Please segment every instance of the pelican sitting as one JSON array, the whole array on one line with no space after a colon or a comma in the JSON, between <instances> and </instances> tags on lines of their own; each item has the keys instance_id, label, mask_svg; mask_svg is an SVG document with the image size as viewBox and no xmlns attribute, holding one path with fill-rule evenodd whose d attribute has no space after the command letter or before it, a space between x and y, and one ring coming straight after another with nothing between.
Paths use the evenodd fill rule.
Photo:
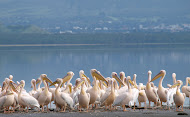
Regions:
<instances>
[{"instance_id":1,"label":"pelican sitting","mask_svg":"<svg viewBox=\"0 0 190 117\"><path fill-rule=\"evenodd\" d=\"M162 86L162 83L165 76L166 75L166 71L165 70L161 70L151 81L151 82L161 77L160 82L159 80L158 91L157 92L160 100L161 102L161 110L162 108L162 104L163 102L167 102L167 94L168 90Z\"/></svg>"},{"instance_id":2,"label":"pelican sitting","mask_svg":"<svg viewBox=\"0 0 190 117\"><path fill-rule=\"evenodd\" d=\"M151 76L152 72L150 71L148 71L148 81L146 85L145 92L147 97L149 101L149 109L150 107L150 103L153 102L154 102L154 104L156 107L159 99L158 97L157 90L153 87L151 87L151 81L150 83L151 79Z\"/></svg>"},{"instance_id":3,"label":"pelican sitting","mask_svg":"<svg viewBox=\"0 0 190 117\"><path fill-rule=\"evenodd\" d=\"M174 102L176 106L176 111L178 111L178 107L180 107L181 105L182 109L181 111L183 111L183 105L185 101L185 97L186 97L185 93L181 93L180 90L181 85L183 85L183 82L180 80L179 80L176 82L177 83L172 86L173 87L177 86L176 95L175 93L173 99L174 97Z\"/></svg>"}]
</instances>

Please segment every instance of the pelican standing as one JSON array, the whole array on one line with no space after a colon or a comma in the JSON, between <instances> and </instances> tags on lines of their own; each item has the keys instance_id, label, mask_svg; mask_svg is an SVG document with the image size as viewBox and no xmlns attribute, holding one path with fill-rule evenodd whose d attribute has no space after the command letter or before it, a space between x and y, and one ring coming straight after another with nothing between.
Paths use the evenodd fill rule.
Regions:
<instances>
[{"instance_id":1,"label":"pelican standing","mask_svg":"<svg viewBox=\"0 0 190 117\"><path fill-rule=\"evenodd\" d=\"M183 83L181 80L179 80L176 82L177 83L172 86L173 87L177 86L176 94L174 94L174 98L173 96L176 107L176 111L178 111L178 107L180 107L181 105L182 109L181 111L183 111L183 105L185 101L185 97L186 97L185 93L181 93L180 90L180 88Z\"/></svg>"},{"instance_id":2,"label":"pelican standing","mask_svg":"<svg viewBox=\"0 0 190 117\"><path fill-rule=\"evenodd\" d=\"M160 82L159 80L158 91L157 92L160 100L161 102L161 110L162 108L162 104L163 102L167 102L167 94L168 90L162 86L162 83L164 78L166 74L166 71L165 70L161 70L151 81L152 82L157 79L161 77Z\"/></svg>"},{"instance_id":3,"label":"pelican standing","mask_svg":"<svg viewBox=\"0 0 190 117\"><path fill-rule=\"evenodd\" d=\"M159 100L157 92L155 88L151 87L151 81L150 83L151 79L151 76L152 72L150 71L148 71L148 81L146 85L145 92L149 102L149 109L150 107L151 102L154 102L154 105L157 106L158 98Z\"/></svg>"}]
</instances>

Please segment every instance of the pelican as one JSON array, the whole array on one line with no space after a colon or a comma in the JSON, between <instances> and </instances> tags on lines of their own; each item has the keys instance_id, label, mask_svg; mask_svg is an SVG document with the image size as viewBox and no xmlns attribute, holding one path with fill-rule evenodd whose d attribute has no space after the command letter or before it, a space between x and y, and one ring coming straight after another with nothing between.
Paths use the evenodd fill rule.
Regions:
<instances>
[{"instance_id":1,"label":"pelican","mask_svg":"<svg viewBox=\"0 0 190 117\"><path fill-rule=\"evenodd\" d=\"M107 106L110 106L110 111L112 109L112 105L115 99L116 95L115 94L115 90L113 85L113 81L111 78L110 82L111 86L111 91L104 94L101 99L101 106L104 106L105 104L105 110L107 110Z\"/></svg>"},{"instance_id":2,"label":"pelican","mask_svg":"<svg viewBox=\"0 0 190 117\"><path fill-rule=\"evenodd\" d=\"M31 81L31 86L33 89L28 93L32 96L36 95L34 94L37 93L36 85L36 81L37 80L33 79Z\"/></svg>"},{"instance_id":3,"label":"pelican","mask_svg":"<svg viewBox=\"0 0 190 117\"><path fill-rule=\"evenodd\" d=\"M62 107L61 108L60 112L65 112L67 105L68 104L69 104L71 109L73 109L73 100L70 96L70 95L65 92L67 91L63 92L60 92L60 86L65 82L67 81L65 80L60 78L56 78L58 79L54 82L53 83L53 84L57 83L59 85L56 87L55 94L55 98L56 110L58 107ZM69 88L71 92L71 85L69 85ZM63 109L64 106L64 111Z\"/></svg>"},{"instance_id":4,"label":"pelican","mask_svg":"<svg viewBox=\"0 0 190 117\"><path fill-rule=\"evenodd\" d=\"M157 92L160 100L161 102L161 110L162 108L162 104L163 102L167 102L167 94L168 90L162 86L162 83L164 78L166 74L166 71L165 70L161 70L151 81L152 82L157 79L161 77L160 82L159 80L158 91Z\"/></svg>"},{"instance_id":5,"label":"pelican","mask_svg":"<svg viewBox=\"0 0 190 117\"><path fill-rule=\"evenodd\" d=\"M139 88L138 86L139 92L138 100L139 104L139 107L141 107L141 103L144 102L144 106L146 109L146 104L147 98L144 88L143 84L141 83L139 83Z\"/></svg>"},{"instance_id":6,"label":"pelican","mask_svg":"<svg viewBox=\"0 0 190 117\"><path fill-rule=\"evenodd\" d=\"M13 105L14 101L14 93L10 90L9 89L10 83L12 83L11 79L10 81L8 81L6 90L6 94L4 96L0 97L0 108L4 108L4 113L9 113L10 113L9 107ZM6 110L6 108L8 108L8 112ZM12 85L11 86L12 88Z\"/></svg>"},{"instance_id":7,"label":"pelican","mask_svg":"<svg viewBox=\"0 0 190 117\"><path fill-rule=\"evenodd\" d=\"M122 70L120 73L120 78L122 82L126 85L124 81L124 80L126 77L125 78L125 74ZM121 89L121 84L119 86Z\"/></svg>"},{"instance_id":8,"label":"pelican","mask_svg":"<svg viewBox=\"0 0 190 117\"><path fill-rule=\"evenodd\" d=\"M90 87L91 82L89 78L90 77L88 77L85 75L83 70L80 70L79 73L80 78L82 79L82 77L85 77L88 82L87 83L87 87Z\"/></svg>"},{"instance_id":9,"label":"pelican","mask_svg":"<svg viewBox=\"0 0 190 117\"><path fill-rule=\"evenodd\" d=\"M92 88L88 88L86 92L90 94L90 100L89 105L93 104L92 105L92 109L94 105L94 104L97 99L99 95L99 92L98 83L95 77L94 79L93 77L94 81L93 79L94 85Z\"/></svg>"},{"instance_id":10,"label":"pelican","mask_svg":"<svg viewBox=\"0 0 190 117\"><path fill-rule=\"evenodd\" d=\"M22 92L24 88L25 84L26 83L22 81L18 87L22 87L20 88L20 92L18 94L18 100L19 104L25 108L26 106L27 108L26 112L28 112L28 108L31 107L29 108L38 107L36 108L40 109L40 106L37 100L32 96L25 92L23 94Z\"/></svg>"},{"instance_id":11,"label":"pelican","mask_svg":"<svg viewBox=\"0 0 190 117\"><path fill-rule=\"evenodd\" d=\"M41 107L42 105L42 112L44 112L44 105L46 105L47 109L46 107L47 111L49 111L48 106L49 103L51 102L52 94L53 93L49 92L48 87L46 81L47 81L52 84L52 81L48 78L46 74L41 74L40 77L45 87L43 91L36 96L36 98L38 101L40 105Z\"/></svg>"},{"instance_id":12,"label":"pelican","mask_svg":"<svg viewBox=\"0 0 190 117\"><path fill-rule=\"evenodd\" d=\"M125 105L127 104L128 105L131 103L129 102L133 100L132 91L131 87L129 83L132 83L130 76L126 76L128 77L124 80L126 80L127 87L128 85L128 90L127 90L121 94L118 95L114 101L113 106L122 106L123 110L123 111L127 111Z\"/></svg>"},{"instance_id":13,"label":"pelican","mask_svg":"<svg viewBox=\"0 0 190 117\"><path fill-rule=\"evenodd\" d=\"M173 99L174 97L174 102L176 106L176 111L178 111L178 107L180 107L181 105L182 109L181 111L183 111L183 105L185 101L185 97L186 97L185 93L181 93L180 90L181 85L183 85L183 82L180 80L179 80L176 82L177 83L172 86L173 87L177 86L176 95L175 93Z\"/></svg>"},{"instance_id":14,"label":"pelican","mask_svg":"<svg viewBox=\"0 0 190 117\"><path fill-rule=\"evenodd\" d=\"M158 97L157 90L153 87L151 87L151 76L152 72L150 71L148 71L148 81L146 85L145 92L147 97L149 101L149 109L150 107L150 103L153 102L154 102L154 105L157 106L157 103L159 99Z\"/></svg>"},{"instance_id":15,"label":"pelican","mask_svg":"<svg viewBox=\"0 0 190 117\"><path fill-rule=\"evenodd\" d=\"M178 88L174 87L172 88L171 86L173 85L167 84L169 88L167 94L167 104L169 111L170 109L170 105L172 104L173 106L174 100L173 101L173 96L176 92L176 89ZM176 82L176 75L174 72L172 75L173 80L173 84L177 83Z\"/></svg>"},{"instance_id":16,"label":"pelican","mask_svg":"<svg viewBox=\"0 0 190 117\"><path fill-rule=\"evenodd\" d=\"M90 100L90 94L85 92L87 91L84 90L84 82L86 81L82 81L81 83L82 87L81 85L81 91L79 95L78 94L79 106L79 111L81 111L81 108L86 108L87 110L86 111L88 112L88 108Z\"/></svg>"},{"instance_id":17,"label":"pelican","mask_svg":"<svg viewBox=\"0 0 190 117\"><path fill-rule=\"evenodd\" d=\"M186 97L189 97L190 100L190 86L187 85L190 84L190 77L187 77L186 80L186 85L182 87L182 92L186 94Z\"/></svg>"}]
</instances>

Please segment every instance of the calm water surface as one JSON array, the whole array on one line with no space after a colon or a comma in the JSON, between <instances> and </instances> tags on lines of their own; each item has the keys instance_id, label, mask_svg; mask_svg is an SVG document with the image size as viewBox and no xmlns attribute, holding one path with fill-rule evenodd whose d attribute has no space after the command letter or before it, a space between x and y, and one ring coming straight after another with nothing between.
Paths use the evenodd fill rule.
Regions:
<instances>
[{"instance_id":1,"label":"calm water surface","mask_svg":"<svg viewBox=\"0 0 190 117\"><path fill-rule=\"evenodd\" d=\"M142 83L146 84L147 80L147 71L151 69L153 77L161 70L164 69L166 70L166 76L163 83L164 88L168 83L172 84L173 81L171 76L174 71L177 75L177 79L181 80L185 83L185 78L190 75L190 68L189 70L190 62L190 47L165 47L118 47L105 47L101 46L95 47L76 47L70 46L66 47L0 47L0 82L2 83L3 80L11 74L14 76L14 81L26 80L26 87L25 87L28 91L31 90L30 85L31 79L35 79L39 77L43 73L47 74L49 78L53 81L66 75L67 71L73 71L75 74L71 82L74 83L75 79L79 77L79 70L84 70L86 75L92 79L90 73L90 69L94 68L100 71L104 77L110 77L112 72L118 72L124 71L128 75L133 76L133 74L137 74L137 83L143 82ZM158 86L158 80L156 80L154 85Z\"/></svg>"}]
</instances>

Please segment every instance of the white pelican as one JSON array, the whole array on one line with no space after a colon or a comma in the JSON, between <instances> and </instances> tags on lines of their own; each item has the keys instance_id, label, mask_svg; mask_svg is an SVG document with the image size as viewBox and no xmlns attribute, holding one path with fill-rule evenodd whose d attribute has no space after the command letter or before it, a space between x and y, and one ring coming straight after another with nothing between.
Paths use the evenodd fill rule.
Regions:
<instances>
[{"instance_id":1,"label":"white pelican","mask_svg":"<svg viewBox=\"0 0 190 117\"><path fill-rule=\"evenodd\" d=\"M32 96L36 95L34 94L37 93L36 85L36 81L37 80L33 79L31 81L31 86L33 89L28 93Z\"/></svg>"},{"instance_id":2,"label":"white pelican","mask_svg":"<svg viewBox=\"0 0 190 117\"><path fill-rule=\"evenodd\" d=\"M21 87L20 90L20 92L18 94L18 99L19 105L25 108L26 106L27 108L26 112L28 112L28 108L31 107L29 108L38 107L36 108L40 109L40 106L37 100L32 96L25 92L24 93L22 92L24 88L25 84L25 82L21 82L19 86L17 87Z\"/></svg>"},{"instance_id":3,"label":"white pelican","mask_svg":"<svg viewBox=\"0 0 190 117\"><path fill-rule=\"evenodd\" d=\"M181 106L182 108L181 112L182 110L183 112L183 105L185 101L185 97L186 97L185 93L181 93L180 90L180 88L183 83L181 80L178 80L177 83L172 86L173 87L177 86L176 94L174 94L174 98L173 96L176 107L176 111L178 111L178 109L177 108Z\"/></svg>"},{"instance_id":4,"label":"white pelican","mask_svg":"<svg viewBox=\"0 0 190 117\"><path fill-rule=\"evenodd\" d=\"M169 88L167 94L167 104L169 111L170 109L171 103L173 105L174 102L173 97L173 96L176 92L177 88L175 87L172 88L171 86L173 85L167 84ZM176 75L174 72L172 75L173 80L173 84L177 83L176 82Z\"/></svg>"},{"instance_id":5,"label":"white pelican","mask_svg":"<svg viewBox=\"0 0 190 117\"><path fill-rule=\"evenodd\" d=\"M59 85L56 87L55 94L55 98L56 110L59 106L61 108L60 112L65 112L67 105L68 104L69 104L71 109L73 109L74 104L73 106L73 100L68 93L67 94L65 90L65 92L60 92L60 86L65 82L67 81L65 80L60 78L56 78L58 79L50 85L54 85L56 83ZM70 90L71 92L71 85L68 84ZM66 78L69 76L65 77ZM64 111L63 109L64 106Z\"/></svg>"},{"instance_id":6,"label":"white pelican","mask_svg":"<svg viewBox=\"0 0 190 117\"><path fill-rule=\"evenodd\" d=\"M190 77L187 77L186 80L186 85L182 87L182 92L186 94L186 97L189 97L190 100L190 86L187 85L190 84Z\"/></svg>"},{"instance_id":7,"label":"white pelican","mask_svg":"<svg viewBox=\"0 0 190 117\"><path fill-rule=\"evenodd\" d=\"M164 78L166 74L166 71L165 70L161 70L151 81L151 82L161 77L160 82L159 80L158 91L157 92L160 100L161 102L161 110L162 108L162 102L167 102L167 94L168 90L162 86L162 83Z\"/></svg>"},{"instance_id":8,"label":"white pelican","mask_svg":"<svg viewBox=\"0 0 190 117\"><path fill-rule=\"evenodd\" d=\"M8 85L6 90L6 94L4 96L0 97L0 108L4 108L4 113L9 113L10 113L9 107L13 105L14 101L14 93L7 88L11 85L9 84L13 82L10 80L7 85ZM6 110L6 108L8 108L8 112Z\"/></svg>"},{"instance_id":9,"label":"white pelican","mask_svg":"<svg viewBox=\"0 0 190 117\"><path fill-rule=\"evenodd\" d=\"M101 72L99 72L95 69L91 69L91 72L90 70L92 77L94 77L98 80L103 80L101 81L106 82L107 85L108 83L108 81L99 73Z\"/></svg>"},{"instance_id":10,"label":"white pelican","mask_svg":"<svg viewBox=\"0 0 190 117\"><path fill-rule=\"evenodd\" d=\"M88 82L87 83L87 87L90 87L91 82L89 78L90 77L88 77L85 75L83 70L80 70L79 73L80 78L82 79L82 77L85 77Z\"/></svg>"},{"instance_id":11,"label":"white pelican","mask_svg":"<svg viewBox=\"0 0 190 117\"><path fill-rule=\"evenodd\" d=\"M142 83L139 83L138 90L139 88L139 96L138 97L139 107L141 107L141 103L144 102L144 106L146 109L147 106L146 105L147 97L145 92L144 87Z\"/></svg>"},{"instance_id":12,"label":"white pelican","mask_svg":"<svg viewBox=\"0 0 190 117\"><path fill-rule=\"evenodd\" d=\"M120 73L120 78L122 82L126 85L126 82L125 84L124 80L126 77L125 78L125 74L122 70ZM121 84L119 86L121 89Z\"/></svg>"},{"instance_id":13,"label":"white pelican","mask_svg":"<svg viewBox=\"0 0 190 117\"><path fill-rule=\"evenodd\" d=\"M78 94L79 106L79 111L81 111L81 108L86 108L87 110L86 110L88 113L88 110L90 99L90 94L85 92L87 91L84 90L84 82L86 81L82 81L81 84L82 84L81 89L81 91L79 95Z\"/></svg>"},{"instance_id":14,"label":"white pelican","mask_svg":"<svg viewBox=\"0 0 190 117\"><path fill-rule=\"evenodd\" d=\"M146 85L145 92L147 97L149 101L149 109L150 107L150 103L153 102L154 102L154 105L157 106L157 103L159 99L158 97L157 90L153 87L151 87L151 82L150 82L151 80L151 76L152 72L150 71L148 71L148 81Z\"/></svg>"},{"instance_id":15,"label":"white pelican","mask_svg":"<svg viewBox=\"0 0 190 117\"><path fill-rule=\"evenodd\" d=\"M116 95L115 94L115 90L113 85L113 81L111 78L110 82L111 86L111 92L106 92L102 97L100 101L101 101L101 106L104 106L105 104L105 110L107 110L107 106L109 106L111 111L112 107L112 105L115 99Z\"/></svg>"},{"instance_id":16,"label":"white pelican","mask_svg":"<svg viewBox=\"0 0 190 117\"><path fill-rule=\"evenodd\" d=\"M51 102L52 94L53 93L49 92L48 87L46 81L47 81L52 84L52 81L48 78L46 74L41 74L40 77L45 87L43 91L36 96L36 98L38 101L40 105L41 107L42 105L42 112L44 112L44 105L46 105L47 109L46 107L47 111L49 111L48 106L49 103Z\"/></svg>"},{"instance_id":17,"label":"white pelican","mask_svg":"<svg viewBox=\"0 0 190 117\"><path fill-rule=\"evenodd\" d=\"M94 79L93 77L94 81L93 79L94 86L90 88L88 88L86 92L90 94L90 100L89 105L93 104L92 105L92 109L94 105L94 104L97 99L99 95L99 92L98 83L95 77Z\"/></svg>"},{"instance_id":18,"label":"white pelican","mask_svg":"<svg viewBox=\"0 0 190 117\"><path fill-rule=\"evenodd\" d=\"M123 111L127 111L125 105L127 105L125 104L130 105L130 102L133 100L132 91L131 87L129 83L132 83L130 76L127 76L126 80L125 78L126 82L126 86L128 86L128 90L127 90L124 92L118 95L114 101L113 106L122 106L123 110Z\"/></svg>"}]
</instances>

